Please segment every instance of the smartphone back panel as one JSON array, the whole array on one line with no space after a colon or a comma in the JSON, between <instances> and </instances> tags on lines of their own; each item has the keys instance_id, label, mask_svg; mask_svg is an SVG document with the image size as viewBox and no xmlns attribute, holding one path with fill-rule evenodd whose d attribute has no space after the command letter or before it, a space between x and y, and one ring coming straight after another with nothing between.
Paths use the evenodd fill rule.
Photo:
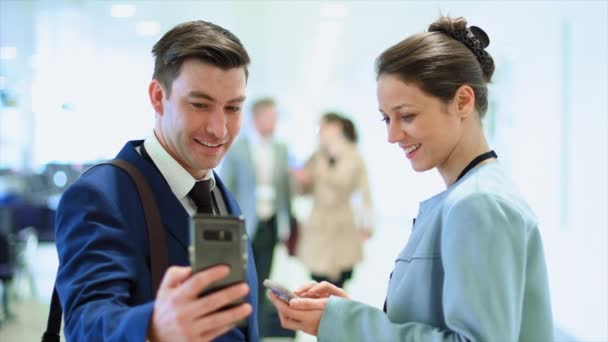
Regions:
<instances>
[{"instance_id":1,"label":"smartphone back panel","mask_svg":"<svg viewBox=\"0 0 608 342\"><path fill-rule=\"evenodd\" d=\"M196 214L191 218L190 229L190 235L191 239L190 248L190 260L194 273L216 265L223 264L230 266L231 270L230 274L225 278L212 284L209 288L205 289L200 295L204 295L233 284L246 281L248 252L247 247L247 237L243 218L228 216L216 216L205 214Z\"/></svg>"}]
</instances>

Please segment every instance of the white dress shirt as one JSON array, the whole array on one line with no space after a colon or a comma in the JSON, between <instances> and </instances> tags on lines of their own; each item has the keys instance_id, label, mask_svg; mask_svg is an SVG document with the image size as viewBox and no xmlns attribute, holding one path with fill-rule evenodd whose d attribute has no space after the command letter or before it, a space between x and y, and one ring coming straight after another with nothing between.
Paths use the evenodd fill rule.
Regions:
<instances>
[{"instance_id":1,"label":"white dress shirt","mask_svg":"<svg viewBox=\"0 0 608 342\"><path fill-rule=\"evenodd\" d=\"M175 196L176 196L190 216L194 215L197 209L194 203L188 194L194 186L195 182L203 180L210 180L211 191L215 188L216 183L212 170L208 170L205 176L201 179L196 179L177 162L161 145L153 130L152 134L145 139L144 144L146 151L167 182ZM137 152L141 153L140 148Z\"/></svg>"}]
</instances>

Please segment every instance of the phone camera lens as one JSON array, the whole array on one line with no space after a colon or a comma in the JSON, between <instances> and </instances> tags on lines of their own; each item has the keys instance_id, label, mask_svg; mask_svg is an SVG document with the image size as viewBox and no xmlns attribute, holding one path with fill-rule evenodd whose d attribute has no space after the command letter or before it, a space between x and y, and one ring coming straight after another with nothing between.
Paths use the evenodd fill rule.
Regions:
<instances>
[{"instance_id":1,"label":"phone camera lens","mask_svg":"<svg viewBox=\"0 0 608 342\"><path fill-rule=\"evenodd\" d=\"M213 241L232 241L232 232L225 230L204 230L203 233L203 238L204 240Z\"/></svg>"}]
</instances>

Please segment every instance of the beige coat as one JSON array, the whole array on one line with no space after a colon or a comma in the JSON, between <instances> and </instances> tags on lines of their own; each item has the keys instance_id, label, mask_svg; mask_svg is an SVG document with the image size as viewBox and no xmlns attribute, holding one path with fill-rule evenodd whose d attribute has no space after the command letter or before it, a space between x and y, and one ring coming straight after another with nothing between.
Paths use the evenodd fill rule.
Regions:
<instances>
[{"instance_id":1,"label":"beige coat","mask_svg":"<svg viewBox=\"0 0 608 342\"><path fill-rule=\"evenodd\" d=\"M323 152L316 152L306 164L305 169L310 176L310 183L302 188L301 192L313 194L314 205L310 216L302 226L298 247L298 256L312 273L337 279L342 271L350 270L363 259L363 242L360 229L371 233L371 211L372 207L366 168L362 157L354 144L349 143L336 150L335 164L331 168L328 155ZM361 208L356 208L356 212L361 215L355 216L351 204L352 195L358 191L360 192L362 203Z\"/></svg>"}]
</instances>

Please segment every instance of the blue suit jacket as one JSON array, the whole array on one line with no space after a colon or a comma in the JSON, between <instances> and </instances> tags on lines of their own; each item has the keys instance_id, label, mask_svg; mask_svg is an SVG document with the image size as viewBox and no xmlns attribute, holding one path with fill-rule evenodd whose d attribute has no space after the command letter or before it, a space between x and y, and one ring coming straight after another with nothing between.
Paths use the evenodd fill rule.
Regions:
<instances>
[{"instance_id":1,"label":"blue suit jacket","mask_svg":"<svg viewBox=\"0 0 608 342\"><path fill-rule=\"evenodd\" d=\"M149 264L149 247L147 237L147 229L137 189L128 174L114 166L97 166L79 178L63 195L57 211L56 228L56 242L60 262L56 284L65 317L65 334L68 340L79 341L146 341L155 293L152 288ZM189 266L189 216L160 173L151 163L143 158L135 149L143 141L131 141L122 149L116 158L128 161L141 171L147 180L155 196L163 222L170 265ZM250 291L247 300L254 308L246 329L233 329L216 340L223 341L258 341L257 306L257 279L252 253L249 247L248 280ZM229 212L234 215L240 215L240 208L216 174L217 187L223 192Z\"/></svg>"}]
</instances>

